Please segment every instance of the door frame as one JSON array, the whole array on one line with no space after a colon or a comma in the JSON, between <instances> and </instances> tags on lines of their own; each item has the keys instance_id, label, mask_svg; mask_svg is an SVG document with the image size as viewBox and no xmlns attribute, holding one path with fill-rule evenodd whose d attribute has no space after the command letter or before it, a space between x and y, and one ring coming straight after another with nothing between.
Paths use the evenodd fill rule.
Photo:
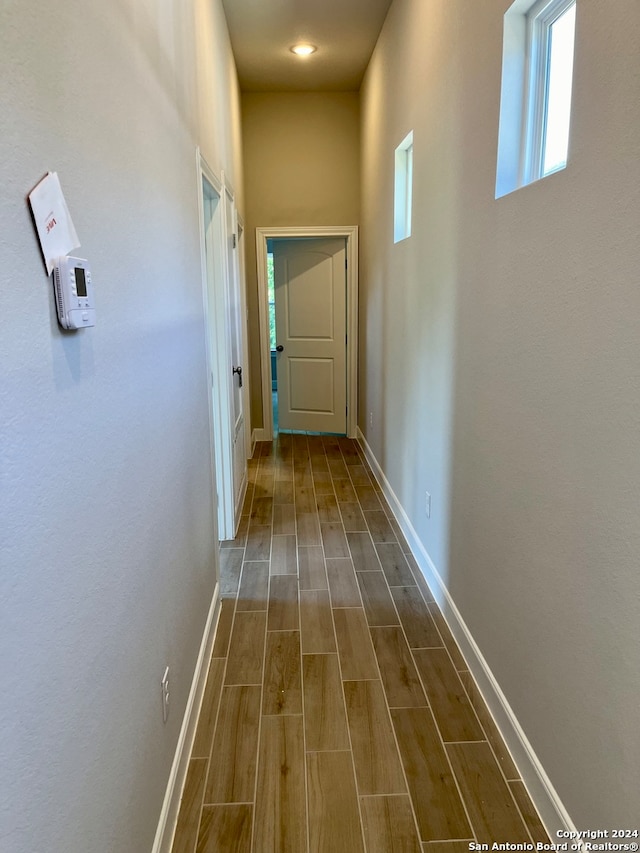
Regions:
<instances>
[{"instance_id":1,"label":"door frame","mask_svg":"<svg viewBox=\"0 0 640 853\"><path fill-rule=\"evenodd\" d=\"M317 227L256 227L256 248L260 333L260 350L263 421L263 429L254 431L258 440L273 440L273 419L270 360L271 356L269 327L267 265L267 241L271 239L336 237L345 239L347 264L346 277L346 288L347 292L346 315L347 341L346 345L347 383L347 435L352 438L356 437L357 426L358 374L358 226Z\"/></svg>"},{"instance_id":2,"label":"door frame","mask_svg":"<svg viewBox=\"0 0 640 853\"><path fill-rule=\"evenodd\" d=\"M227 261L225 248L224 185L211 168L197 147L196 155L202 279L210 429L212 481L216 509L213 520L217 540L234 538L233 446L230 428L232 411L231 402L229 342L226 320ZM206 219L207 204L215 204L208 230ZM210 244L210 264L207 258L208 240Z\"/></svg>"}]
</instances>

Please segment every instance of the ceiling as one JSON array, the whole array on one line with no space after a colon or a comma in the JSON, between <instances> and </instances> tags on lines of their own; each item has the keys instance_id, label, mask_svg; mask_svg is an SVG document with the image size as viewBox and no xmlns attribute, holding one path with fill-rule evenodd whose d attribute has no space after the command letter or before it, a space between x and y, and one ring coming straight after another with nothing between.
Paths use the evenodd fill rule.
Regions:
<instances>
[{"instance_id":1,"label":"ceiling","mask_svg":"<svg viewBox=\"0 0 640 853\"><path fill-rule=\"evenodd\" d=\"M241 88L246 91L357 91L392 0L222 0L226 15ZM310 42L319 49L312 56L302 59L290 52L290 47L297 42Z\"/></svg>"}]
</instances>

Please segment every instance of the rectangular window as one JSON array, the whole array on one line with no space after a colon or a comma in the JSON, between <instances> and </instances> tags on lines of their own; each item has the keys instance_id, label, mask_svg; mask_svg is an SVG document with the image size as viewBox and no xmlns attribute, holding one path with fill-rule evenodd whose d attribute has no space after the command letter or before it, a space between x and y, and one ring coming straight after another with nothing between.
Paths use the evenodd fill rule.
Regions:
<instances>
[{"instance_id":1,"label":"rectangular window","mask_svg":"<svg viewBox=\"0 0 640 853\"><path fill-rule=\"evenodd\" d=\"M576 15L576 0L538 0L532 5L530 0L516 0L506 14L504 23L503 65L496 198L566 167L568 157Z\"/></svg>"},{"instance_id":2,"label":"rectangular window","mask_svg":"<svg viewBox=\"0 0 640 853\"><path fill-rule=\"evenodd\" d=\"M395 174L394 197L394 244L411 236L412 222L412 194L413 172L413 132L411 131L395 150Z\"/></svg>"}]
</instances>

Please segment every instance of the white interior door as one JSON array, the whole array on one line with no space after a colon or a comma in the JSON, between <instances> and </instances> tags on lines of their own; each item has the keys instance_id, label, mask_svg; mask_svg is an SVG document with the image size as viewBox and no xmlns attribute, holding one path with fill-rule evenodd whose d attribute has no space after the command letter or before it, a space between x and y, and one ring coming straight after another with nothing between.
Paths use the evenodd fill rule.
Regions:
<instances>
[{"instance_id":1,"label":"white interior door","mask_svg":"<svg viewBox=\"0 0 640 853\"><path fill-rule=\"evenodd\" d=\"M224 246L221 195L210 180L202 175L202 214L203 218L205 290L207 349L210 383L211 433L213 472L217 513L217 534L219 538L227 538L233 522L229 508L231 504L231 468L229 462L231 455L231 447L226 404L227 390L220 364L226 362L226 348L224 338L225 323L223 317L225 283L224 266Z\"/></svg>"},{"instance_id":2,"label":"white interior door","mask_svg":"<svg viewBox=\"0 0 640 853\"><path fill-rule=\"evenodd\" d=\"M273 240L275 294L279 427L284 430L303 430L346 434L347 389L346 378L346 243L344 238L316 238L310 239Z\"/></svg>"},{"instance_id":3,"label":"white interior door","mask_svg":"<svg viewBox=\"0 0 640 853\"><path fill-rule=\"evenodd\" d=\"M244 335L243 287L238 260L237 238L234 238L237 216L232 198L202 166L202 179L203 264L205 293L207 345L210 373L210 400L212 416L212 453L217 501L217 526L219 539L233 539L236 532L247 482L247 470L244 402L246 389L240 387L245 375L237 370L243 367Z\"/></svg>"},{"instance_id":4,"label":"white interior door","mask_svg":"<svg viewBox=\"0 0 640 853\"><path fill-rule=\"evenodd\" d=\"M225 193L228 285L227 301L230 359L230 389L231 393L230 426L232 438L233 474L234 532L239 521L247 480L247 460L244 403L245 396L243 386L247 379L245 371L244 356L244 332L243 303L241 291L240 265L238 261L239 247L239 238L235 206L228 193Z\"/></svg>"}]
</instances>

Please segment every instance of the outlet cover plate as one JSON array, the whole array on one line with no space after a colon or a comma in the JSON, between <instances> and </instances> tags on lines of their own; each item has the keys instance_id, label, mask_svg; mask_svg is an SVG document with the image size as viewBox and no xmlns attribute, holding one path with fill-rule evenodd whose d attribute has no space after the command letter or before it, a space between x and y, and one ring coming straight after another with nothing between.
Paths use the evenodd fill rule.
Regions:
<instances>
[{"instance_id":1,"label":"outlet cover plate","mask_svg":"<svg viewBox=\"0 0 640 853\"><path fill-rule=\"evenodd\" d=\"M161 683L162 691L162 702L163 722L166 723L168 718L169 710L169 667L167 666L163 675Z\"/></svg>"}]
</instances>

